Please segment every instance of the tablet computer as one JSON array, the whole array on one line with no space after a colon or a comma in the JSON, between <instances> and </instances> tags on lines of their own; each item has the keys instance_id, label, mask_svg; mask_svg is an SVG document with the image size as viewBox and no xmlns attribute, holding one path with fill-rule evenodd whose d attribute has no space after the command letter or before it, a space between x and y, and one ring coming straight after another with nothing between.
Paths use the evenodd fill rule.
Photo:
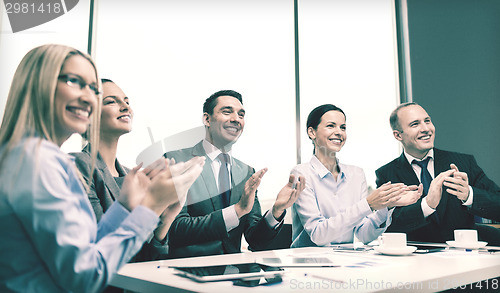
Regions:
<instances>
[{"instance_id":1,"label":"tablet computer","mask_svg":"<svg viewBox=\"0 0 500 293\"><path fill-rule=\"evenodd\" d=\"M243 263L241 264L232 264L224 265L188 267L174 266L170 266L175 270L178 275L184 276L199 282L203 282L220 281L241 279L245 280L260 279L261 277L272 278L283 275L284 271L281 267L269 266L263 264L251 263Z\"/></svg>"}]
</instances>

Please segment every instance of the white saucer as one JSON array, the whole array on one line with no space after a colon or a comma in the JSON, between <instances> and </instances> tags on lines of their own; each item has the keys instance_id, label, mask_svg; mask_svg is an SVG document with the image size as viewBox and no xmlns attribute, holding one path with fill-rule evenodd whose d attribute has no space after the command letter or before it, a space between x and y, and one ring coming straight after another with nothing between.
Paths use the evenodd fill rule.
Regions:
<instances>
[{"instance_id":1,"label":"white saucer","mask_svg":"<svg viewBox=\"0 0 500 293\"><path fill-rule=\"evenodd\" d=\"M487 245L487 242L481 241L469 243L459 243L455 241L446 241L447 244L453 247L457 248L472 249L476 249L481 248Z\"/></svg>"},{"instance_id":2,"label":"white saucer","mask_svg":"<svg viewBox=\"0 0 500 293\"><path fill-rule=\"evenodd\" d=\"M400 256L412 254L417 248L418 247L412 246L407 246L399 248L390 248L379 246L374 246L373 249L378 252L384 254L389 255Z\"/></svg>"}]
</instances>

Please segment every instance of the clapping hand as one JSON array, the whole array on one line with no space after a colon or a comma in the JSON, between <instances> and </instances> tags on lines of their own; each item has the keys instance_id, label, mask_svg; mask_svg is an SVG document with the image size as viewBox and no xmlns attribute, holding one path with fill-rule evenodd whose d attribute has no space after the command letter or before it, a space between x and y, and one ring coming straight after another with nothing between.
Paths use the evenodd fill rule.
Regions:
<instances>
[{"instance_id":1,"label":"clapping hand","mask_svg":"<svg viewBox=\"0 0 500 293\"><path fill-rule=\"evenodd\" d=\"M156 238L161 241L165 238L172 223L183 207L186 201L187 193L189 189L201 172L205 161L205 157L195 157L186 162L175 163L175 159L167 160L167 165L172 177L175 192L177 196L177 200L174 201L166 206L160 216L161 221L154 233Z\"/></svg>"},{"instance_id":2,"label":"clapping hand","mask_svg":"<svg viewBox=\"0 0 500 293\"><path fill-rule=\"evenodd\" d=\"M205 157L196 157L185 163L170 165L173 161L166 159L161 159L164 163L159 165L159 168L154 168L146 170L150 177L152 173L155 173L148 188L148 191L141 204L143 204L149 207L159 215L162 214L165 209L171 205L184 204L186 195L188 190L192 184L201 173L205 161Z\"/></svg>"},{"instance_id":3,"label":"clapping hand","mask_svg":"<svg viewBox=\"0 0 500 293\"><path fill-rule=\"evenodd\" d=\"M142 163L130 170L130 171L126 176L123 183L120 193L120 195L117 199L118 202L129 211L131 211L140 204L146 194L147 189L150 183L150 179L139 169L142 167Z\"/></svg>"},{"instance_id":4,"label":"clapping hand","mask_svg":"<svg viewBox=\"0 0 500 293\"><path fill-rule=\"evenodd\" d=\"M267 168L264 168L255 173L247 180L245 184L243 193L238 203L234 205L236 213L239 218L249 213L253 207L255 199L255 196L257 189L261 182L262 178L267 171Z\"/></svg>"},{"instance_id":5,"label":"clapping hand","mask_svg":"<svg viewBox=\"0 0 500 293\"><path fill-rule=\"evenodd\" d=\"M452 169L451 169L441 173L432 180L429 189L428 193L426 197L426 201L429 207L435 209L438 205L441 199L442 193L442 187L446 178L449 178L456 171Z\"/></svg>"},{"instance_id":6,"label":"clapping hand","mask_svg":"<svg viewBox=\"0 0 500 293\"><path fill-rule=\"evenodd\" d=\"M305 181L306 181L304 176L299 176L294 174L290 174L288 183L280 190L277 196L276 200L273 206L272 211L274 218L277 219L283 214L283 212L295 202L300 194L305 188Z\"/></svg>"},{"instance_id":7,"label":"clapping hand","mask_svg":"<svg viewBox=\"0 0 500 293\"><path fill-rule=\"evenodd\" d=\"M407 206L415 203L422 196L423 192L423 186L424 185L420 184L417 186L415 185L407 186L407 189L401 195L400 199L388 205L389 208L399 206Z\"/></svg>"},{"instance_id":8,"label":"clapping hand","mask_svg":"<svg viewBox=\"0 0 500 293\"><path fill-rule=\"evenodd\" d=\"M446 191L451 194L455 196L462 201L466 201L469 195L469 191L468 175L464 172L460 172L455 164L451 164L450 167L453 171L454 169L453 175L444 179L443 185L447 187Z\"/></svg>"},{"instance_id":9,"label":"clapping hand","mask_svg":"<svg viewBox=\"0 0 500 293\"><path fill-rule=\"evenodd\" d=\"M379 187L374 191L366 198L369 206L374 211L382 209L386 207L394 206L394 202L395 203L401 199L404 193L408 190L406 185L402 183L398 183L392 184L391 182L387 182Z\"/></svg>"}]
</instances>

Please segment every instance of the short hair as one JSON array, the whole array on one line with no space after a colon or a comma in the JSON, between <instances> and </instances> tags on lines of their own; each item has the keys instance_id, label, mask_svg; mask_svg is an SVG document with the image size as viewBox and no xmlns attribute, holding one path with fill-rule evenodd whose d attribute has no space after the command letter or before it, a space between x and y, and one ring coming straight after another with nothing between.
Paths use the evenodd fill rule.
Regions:
<instances>
[{"instance_id":1,"label":"short hair","mask_svg":"<svg viewBox=\"0 0 500 293\"><path fill-rule=\"evenodd\" d=\"M389 120L392 130L396 130L401 132L402 130L401 124L399 122L398 112L403 108L413 105L418 105L417 103L413 102L409 102L405 103L402 103L391 112Z\"/></svg>"},{"instance_id":2,"label":"short hair","mask_svg":"<svg viewBox=\"0 0 500 293\"><path fill-rule=\"evenodd\" d=\"M62 45L50 44L37 47L29 51L24 57L16 69L9 92L0 131L0 146L7 146L0 160L0 166L10 150L25 136L39 136L56 143L56 122L55 96L59 75L65 63L70 57L78 55L88 60L93 67L95 72L96 80L99 81L96 67L90 56L76 49ZM92 114L91 140L96 146L98 144L101 103L99 101Z\"/></svg>"},{"instance_id":3,"label":"short hair","mask_svg":"<svg viewBox=\"0 0 500 293\"><path fill-rule=\"evenodd\" d=\"M241 104L243 104L242 98L241 94L233 90L220 90L211 95L210 97L205 100L203 107L203 113L207 113L212 116L214 109L217 104L217 98L221 96L230 96L235 98L238 99Z\"/></svg>"},{"instance_id":4,"label":"short hair","mask_svg":"<svg viewBox=\"0 0 500 293\"><path fill-rule=\"evenodd\" d=\"M306 126L306 131L311 127L316 130L321 121L322 116L326 113L330 111L336 111L341 112L346 118L346 116L343 110L336 106L331 104L325 104L315 108L309 113Z\"/></svg>"}]
</instances>

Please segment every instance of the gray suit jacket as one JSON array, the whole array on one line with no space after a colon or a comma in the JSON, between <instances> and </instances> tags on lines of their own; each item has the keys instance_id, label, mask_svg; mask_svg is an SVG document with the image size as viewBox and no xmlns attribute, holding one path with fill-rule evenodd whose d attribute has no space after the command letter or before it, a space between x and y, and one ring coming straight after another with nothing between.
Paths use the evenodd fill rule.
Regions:
<instances>
[{"instance_id":1,"label":"gray suit jacket","mask_svg":"<svg viewBox=\"0 0 500 293\"><path fill-rule=\"evenodd\" d=\"M281 226L274 230L262 216L259 202L256 195L254 206L251 211L240 219L239 226L227 233L222 213L223 206L211 165L208 158L201 174L188 191L186 204L171 226L168 236L169 248L169 257L186 257L206 255L213 255L240 252L241 238L243 233L252 250L264 250L280 230ZM238 160L233 158L231 169L232 186L231 193L230 205L236 204L240 200L246 181L255 171L249 166ZM207 156L201 142L192 147L167 153L163 155L168 158L173 158L178 162L186 161L196 156Z\"/></svg>"},{"instance_id":2,"label":"gray suit jacket","mask_svg":"<svg viewBox=\"0 0 500 293\"><path fill-rule=\"evenodd\" d=\"M88 196L96 215L97 221L99 221L108 208L109 208L119 195L121 188L111 174L99 153L98 152L95 168L93 174L90 174L91 166L90 145L88 145L79 153L70 153L76 158L75 162L84 179L90 187ZM125 176L129 171L129 169L123 166L116 159L115 164L120 175Z\"/></svg>"}]
</instances>

